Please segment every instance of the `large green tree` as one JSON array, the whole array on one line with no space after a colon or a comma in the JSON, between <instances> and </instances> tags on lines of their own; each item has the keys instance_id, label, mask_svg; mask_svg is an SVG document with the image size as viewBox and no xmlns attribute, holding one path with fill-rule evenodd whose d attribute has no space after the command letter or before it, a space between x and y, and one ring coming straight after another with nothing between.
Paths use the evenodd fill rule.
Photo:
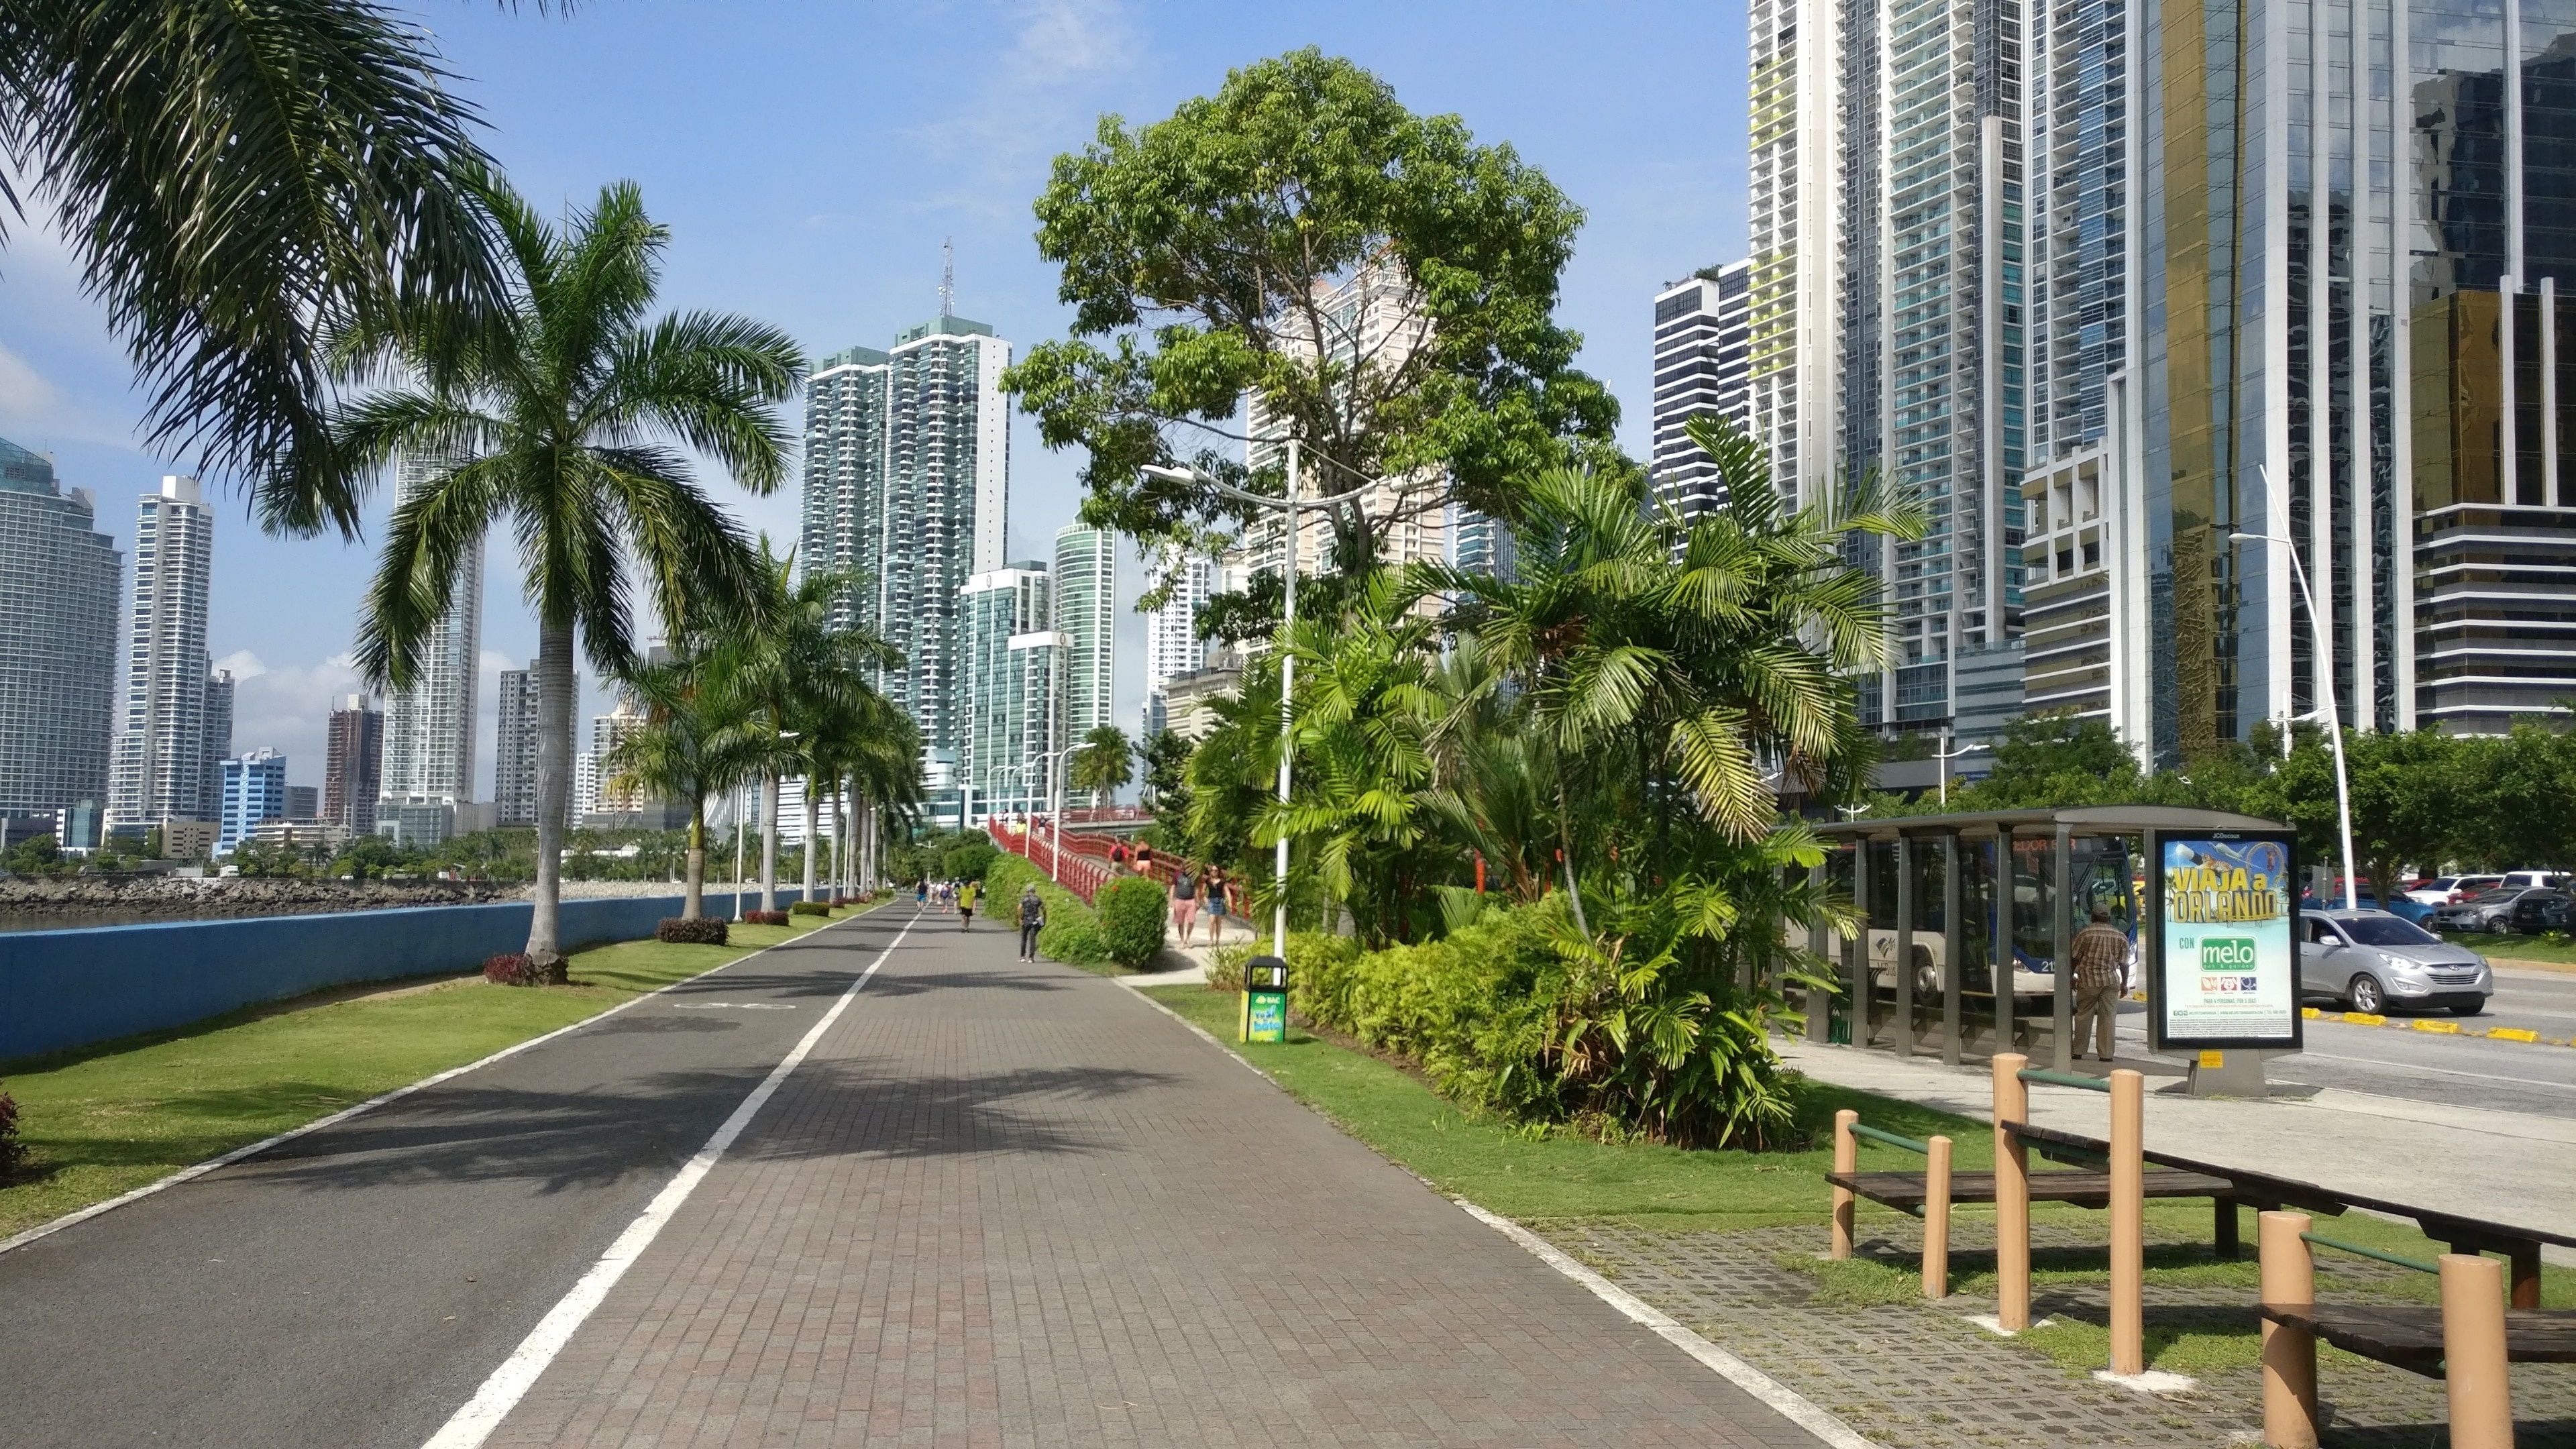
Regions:
<instances>
[{"instance_id":1,"label":"large green tree","mask_svg":"<svg viewBox=\"0 0 2576 1449\"><path fill-rule=\"evenodd\" d=\"M1615 400L1571 363L1581 340L1552 317L1581 212L1508 145L1477 145L1459 117L1414 115L1377 76L1310 48L1233 70L1215 95L1187 101L1166 120L1135 128L1105 116L1090 148L1061 156L1036 207L1040 253L1061 266L1060 298L1076 311L1071 339L1038 345L1006 378L1050 446L1086 449L1087 521L1144 539L1204 539L1233 530L1252 515L1207 486L1149 477L1141 468L1192 457L1216 475L1244 476L1215 446L1240 435L1246 398L1268 419L1264 435L1303 444L1309 495L1339 493L1365 477L1417 479L1409 495L1363 498L1333 510L1337 559L1353 573L1377 556L1376 538L1395 518L1458 500L1497 517L1518 513L1518 478L1575 456L1614 467ZM1328 293L1355 282L1366 300L1351 310L1327 308ZM1277 494L1279 459L1266 455L1253 487Z\"/></svg>"},{"instance_id":2,"label":"large green tree","mask_svg":"<svg viewBox=\"0 0 2576 1449\"><path fill-rule=\"evenodd\" d=\"M438 461L434 477L394 512L360 626L358 662L370 679L403 688L416 676L423 644L449 608L460 567L495 525L507 525L518 546L538 631L537 892L527 954L547 963L560 958L557 905L572 757L573 661L578 646L605 677L634 672L633 570L666 631L676 637L761 618L766 581L742 531L700 488L677 442L713 460L750 492L768 494L787 478L792 436L774 408L796 390L805 364L783 331L736 316L695 312L650 317L668 230L650 220L632 183L612 184L558 228L498 179L478 184L511 260L510 304L496 325L425 351L410 334L355 331L350 354L390 350L416 380L359 398L335 418L331 458L348 490L405 454Z\"/></svg>"},{"instance_id":3,"label":"large green tree","mask_svg":"<svg viewBox=\"0 0 2576 1449\"><path fill-rule=\"evenodd\" d=\"M1135 748L1123 731L1114 725L1100 725L1089 731L1074 754L1069 776L1071 788L1092 792L1097 806L1106 807L1115 791L1132 782L1134 778L1133 761Z\"/></svg>"},{"instance_id":4,"label":"large green tree","mask_svg":"<svg viewBox=\"0 0 2576 1449\"><path fill-rule=\"evenodd\" d=\"M431 316L470 320L496 313L506 293L474 182L481 165L470 111L448 94L428 35L394 13L359 0L246 3L229 0L9 0L0 9L0 142L14 162L0 195L14 210L20 186L46 207L148 389L144 436L152 448L196 455L204 469L260 479L262 515L275 526L356 533L362 491L329 462L334 338L354 325L388 329Z\"/></svg>"}]
</instances>

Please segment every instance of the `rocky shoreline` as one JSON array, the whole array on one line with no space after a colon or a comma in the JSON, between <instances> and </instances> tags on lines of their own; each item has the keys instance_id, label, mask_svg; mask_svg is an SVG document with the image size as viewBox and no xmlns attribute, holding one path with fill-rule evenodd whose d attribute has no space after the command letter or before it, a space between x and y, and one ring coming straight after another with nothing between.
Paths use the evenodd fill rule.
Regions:
<instances>
[{"instance_id":1,"label":"rocky shoreline","mask_svg":"<svg viewBox=\"0 0 2576 1449\"><path fill-rule=\"evenodd\" d=\"M192 879L167 876L113 880L78 878L0 880L0 916L64 926L134 922L140 920L182 920L317 913L396 907L479 903L518 899L523 887L516 883L431 881L381 882L240 877Z\"/></svg>"}]
</instances>

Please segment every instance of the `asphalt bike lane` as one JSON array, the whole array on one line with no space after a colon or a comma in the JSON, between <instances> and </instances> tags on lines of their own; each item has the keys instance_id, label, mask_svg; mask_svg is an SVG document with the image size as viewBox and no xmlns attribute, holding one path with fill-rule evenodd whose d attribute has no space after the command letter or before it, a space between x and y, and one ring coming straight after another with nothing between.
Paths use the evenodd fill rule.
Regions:
<instances>
[{"instance_id":1,"label":"asphalt bike lane","mask_svg":"<svg viewBox=\"0 0 2576 1449\"><path fill-rule=\"evenodd\" d=\"M561 1037L0 1255L0 1358L13 1389L1 1442L30 1449L111 1444L418 1447L463 1405L910 923L913 912L890 908L809 934L575 1028Z\"/></svg>"}]
</instances>

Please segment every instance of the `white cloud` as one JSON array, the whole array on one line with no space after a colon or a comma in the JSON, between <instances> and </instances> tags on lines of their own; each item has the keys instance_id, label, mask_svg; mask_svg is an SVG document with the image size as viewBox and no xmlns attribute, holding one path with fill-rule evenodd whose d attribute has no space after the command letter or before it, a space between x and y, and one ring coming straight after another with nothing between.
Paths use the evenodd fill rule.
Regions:
<instances>
[{"instance_id":1,"label":"white cloud","mask_svg":"<svg viewBox=\"0 0 2576 1449\"><path fill-rule=\"evenodd\" d=\"M250 650L238 650L214 661L213 670L230 672L237 683L261 677L268 673L267 666Z\"/></svg>"},{"instance_id":2,"label":"white cloud","mask_svg":"<svg viewBox=\"0 0 2576 1449\"><path fill-rule=\"evenodd\" d=\"M319 784L324 768L329 715L338 697L363 689L352 655L343 653L311 665L270 667L246 649L216 661L216 668L234 670L236 686L232 750L236 754L259 748L275 748L287 755L290 781Z\"/></svg>"},{"instance_id":3,"label":"white cloud","mask_svg":"<svg viewBox=\"0 0 2576 1449\"><path fill-rule=\"evenodd\" d=\"M934 155L971 162L957 170L958 185L929 197L928 207L991 214L1023 211L1030 182L1068 142L1090 135L1089 115L1107 84L1136 70L1142 50L1119 0L1026 0L1012 9L1017 26L1015 39L960 115L914 128L911 133Z\"/></svg>"}]
</instances>

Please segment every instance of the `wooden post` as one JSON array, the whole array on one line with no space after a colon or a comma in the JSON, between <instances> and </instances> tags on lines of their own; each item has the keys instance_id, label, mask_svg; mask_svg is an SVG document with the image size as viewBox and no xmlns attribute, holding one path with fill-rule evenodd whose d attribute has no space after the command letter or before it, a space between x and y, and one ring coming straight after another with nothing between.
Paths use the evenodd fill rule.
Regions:
<instances>
[{"instance_id":1,"label":"wooden post","mask_svg":"<svg viewBox=\"0 0 2576 1449\"><path fill-rule=\"evenodd\" d=\"M2111 1220L2110 1329L2112 1373L2127 1376L2143 1373L2142 1296L2144 1209L2143 1186L2143 1075L2132 1068L2112 1072L2109 1168L2109 1211Z\"/></svg>"},{"instance_id":2,"label":"wooden post","mask_svg":"<svg viewBox=\"0 0 2576 1449\"><path fill-rule=\"evenodd\" d=\"M1832 1192L1832 1236L1831 1257L1836 1260L1848 1259L1853 1252L1856 1196L1850 1189L1837 1185ZM1835 1114L1833 1153L1833 1170L1841 1174L1853 1174L1857 1168L1857 1140L1851 1129L1859 1116L1854 1109L1842 1109Z\"/></svg>"},{"instance_id":3,"label":"wooden post","mask_svg":"<svg viewBox=\"0 0 2576 1449\"><path fill-rule=\"evenodd\" d=\"M1936 1135L1929 1139L1926 1199L1923 1205L1924 1243L1921 1271L1924 1297L1935 1300L1948 1297L1948 1255L1953 1143L1950 1137Z\"/></svg>"},{"instance_id":4,"label":"wooden post","mask_svg":"<svg viewBox=\"0 0 2576 1449\"><path fill-rule=\"evenodd\" d=\"M2261 1369L2264 1423L2263 1442L2267 1449L2317 1449L2318 1435L2314 1333L2304 1327L2265 1320L2261 1324ZM2265 1305L2306 1307L2314 1304L2313 1253L2302 1237L2312 1225L2310 1214L2267 1210L2258 1217L2260 1300Z\"/></svg>"},{"instance_id":5,"label":"wooden post","mask_svg":"<svg viewBox=\"0 0 2576 1449\"><path fill-rule=\"evenodd\" d=\"M2022 1140L2002 1124L2028 1121L2028 1090L2017 1074L2028 1065L2026 1055L2000 1052L1992 1059L1995 1133L1998 1294L1997 1321L2005 1332L2019 1332L2029 1327L2030 1223L2028 1151Z\"/></svg>"},{"instance_id":6,"label":"wooden post","mask_svg":"<svg viewBox=\"0 0 2576 1449\"><path fill-rule=\"evenodd\" d=\"M2514 1433L2509 1388L2502 1264L2486 1257L2452 1253L2439 1256L2445 1370L2452 1449L2513 1449Z\"/></svg>"}]
</instances>

